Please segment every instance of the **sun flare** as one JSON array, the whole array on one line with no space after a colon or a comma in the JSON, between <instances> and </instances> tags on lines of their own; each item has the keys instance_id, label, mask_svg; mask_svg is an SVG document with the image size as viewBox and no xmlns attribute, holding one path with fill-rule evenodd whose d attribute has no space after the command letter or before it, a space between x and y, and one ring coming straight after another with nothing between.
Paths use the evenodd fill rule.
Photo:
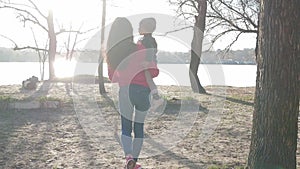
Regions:
<instances>
[{"instance_id":1,"label":"sun flare","mask_svg":"<svg viewBox=\"0 0 300 169\"><path fill-rule=\"evenodd\" d=\"M74 22L80 18L82 18L85 13L88 12L89 12L89 8L90 4L85 1L64 0L63 0L43 0L39 2L40 6L45 10L52 10L55 18L58 18L60 21L70 23L70 22Z\"/></svg>"},{"instance_id":2,"label":"sun flare","mask_svg":"<svg viewBox=\"0 0 300 169\"><path fill-rule=\"evenodd\" d=\"M55 63L54 61L54 65L55 73L56 77L60 78L73 77L74 75L75 68L77 63L75 60L72 60L70 61L63 58L58 58L60 59L56 59Z\"/></svg>"}]
</instances>

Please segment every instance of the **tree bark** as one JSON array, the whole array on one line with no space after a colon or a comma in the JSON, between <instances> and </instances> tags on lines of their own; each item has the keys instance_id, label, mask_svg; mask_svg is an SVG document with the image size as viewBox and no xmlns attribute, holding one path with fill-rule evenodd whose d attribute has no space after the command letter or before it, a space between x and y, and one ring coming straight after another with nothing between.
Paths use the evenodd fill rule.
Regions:
<instances>
[{"instance_id":1,"label":"tree bark","mask_svg":"<svg viewBox=\"0 0 300 169\"><path fill-rule=\"evenodd\" d=\"M198 0L198 14L195 18L195 22L194 29L193 38L191 46L192 46L191 54L191 58L189 70L189 76L191 85L193 92L198 93L206 93L205 89L204 89L199 80L198 75L198 67L199 69L200 60L202 52L202 46L203 38L205 27L205 20L207 8L207 4L206 0Z\"/></svg>"},{"instance_id":2,"label":"tree bark","mask_svg":"<svg viewBox=\"0 0 300 169\"><path fill-rule=\"evenodd\" d=\"M98 70L99 86L99 91L101 95L106 93L105 87L104 85L103 68L104 52L104 47L103 47L105 32L105 26L106 10L106 0L103 0L102 16L102 20L101 35L101 43L100 50L99 61Z\"/></svg>"},{"instance_id":3,"label":"tree bark","mask_svg":"<svg viewBox=\"0 0 300 169\"><path fill-rule=\"evenodd\" d=\"M258 65L257 70L255 105L253 116L253 124L250 150L248 160L248 169L272 169L277 168L292 169L296 169L296 157L297 141L298 123L299 101L299 89L300 41L300 14L299 10L300 0L261 0L261 9L260 14L257 62Z\"/></svg>"},{"instance_id":4,"label":"tree bark","mask_svg":"<svg viewBox=\"0 0 300 169\"><path fill-rule=\"evenodd\" d=\"M48 28L49 46L49 52L49 80L53 80L55 77L54 63L55 59L57 45L56 34L54 29L53 16L53 12L50 10L49 9L47 20Z\"/></svg>"}]
</instances>

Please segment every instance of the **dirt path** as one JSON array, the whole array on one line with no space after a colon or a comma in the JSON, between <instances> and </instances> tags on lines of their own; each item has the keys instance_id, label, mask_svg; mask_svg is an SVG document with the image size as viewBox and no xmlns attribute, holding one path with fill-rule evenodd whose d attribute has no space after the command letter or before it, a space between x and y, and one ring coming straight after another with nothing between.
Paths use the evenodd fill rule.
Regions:
<instances>
[{"instance_id":1,"label":"dirt path","mask_svg":"<svg viewBox=\"0 0 300 169\"><path fill-rule=\"evenodd\" d=\"M38 91L22 91L18 85L0 87L0 95L8 97L12 100L17 99L23 99L27 100L45 98L57 99L61 100L61 109L8 110L1 109L0 114L0 168L23 168L28 169L39 168L122 168L124 164L121 147L115 134L120 132L119 121L119 115L113 105L117 106L116 98L117 92L116 87L109 84L106 86L109 93L105 96L100 96L97 90L98 86L93 84L44 83L39 86ZM150 114L145 125L146 137L142 154L142 158L139 162L146 168L208 168L215 166L226 168L237 168L245 165L249 149L253 106L254 88L235 88L207 87L208 95L199 95L191 93L187 87L161 86L160 87L168 101L164 113ZM298 150L298 167L300 154Z\"/></svg>"}]
</instances>

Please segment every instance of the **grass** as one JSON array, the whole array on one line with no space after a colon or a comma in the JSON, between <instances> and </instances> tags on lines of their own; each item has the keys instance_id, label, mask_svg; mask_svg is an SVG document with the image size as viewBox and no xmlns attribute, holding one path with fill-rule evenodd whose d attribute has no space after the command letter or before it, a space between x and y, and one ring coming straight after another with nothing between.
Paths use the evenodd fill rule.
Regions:
<instances>
[{"instance_id":1,"label":"grass","mask_svg":"<svg viewBox=\"0 0 300 169\"><path fill-rule=\"evenodd\" d=\"M243 166L235 166L234 168L224 165L225 166L217 165L212 165L207 168L209 169L245 169L245 167Z\"/></svg>"},{"instance_id":2,"label":"grass","mask_svg":"<svg viewBox=\"0 0 300 169\"><path fill-rule=\"evenodd\" d=\"M7 96L4 95L0 96L0 110L7 110L9 107L9 103L17 100L17 99L10 96Z\"/></svg>"},{"instance_id":3,"label":"grass","mask_svg":"<svg viewBox=\"0 0 300 169\"><path fill-rule=\"evenodd\" d=\"M17 99L10 96L1 95L0 98L0 102L7 102L16 101Z\"/></svg>"},{"instance_id":4,"label":"grass","mask_svg":"<svg viewBox=\"0 0 300 169\"><path fill-rule=\"evenodd\" d=\"M248 94L234 94L232 97L232 98L245 101L252 102L253 102L254 98L254 96L252 95L248 95L250 94L246 95Z\"/></svg>"},{"instance_id":5,"label":"grass","mask_svg":"<svg viewBox=\"0 0 300 169\"><path fill-rule=\"evenodd\" d=\"M61 101L61 99L54 97L44 96L42 96L37 99L41 102L52 101Z\"/></svg>"}]
</instances>

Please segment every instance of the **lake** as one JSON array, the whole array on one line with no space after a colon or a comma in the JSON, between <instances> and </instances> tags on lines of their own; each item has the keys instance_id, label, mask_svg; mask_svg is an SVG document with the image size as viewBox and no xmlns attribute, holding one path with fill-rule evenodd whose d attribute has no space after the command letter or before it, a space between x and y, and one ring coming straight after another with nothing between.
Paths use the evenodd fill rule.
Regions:
<instances>
[{"instance_id":1,"label":"lake","mask_svg":"<svg viewBox=\"0 0 300 169\"><path fill-rule=\"evenodd\" d=\"M200 81L203 86L214 85L222 85L240 87L248 87L256 85L256 65L232 65L210 64L200 64L198 74ZM40 78L40 64L37 62L0 62L0 85L21 84L23 80L25 80L30 77L34 75ZM171 85L190 86L188 70L189 66L188 64L159 64L160 73L158 77L153 80L159 85ZM74 75L79 75L83 74L92 75L97 75L97 63L79 63L60 60L55 64L56 70L56 75L59 77L70 77ZM45 63L45 79L49 78L48 77L48 63ZM104 64L104 76L107 77L107 73L106 64Z\"/></svg>"}]
</instances>

